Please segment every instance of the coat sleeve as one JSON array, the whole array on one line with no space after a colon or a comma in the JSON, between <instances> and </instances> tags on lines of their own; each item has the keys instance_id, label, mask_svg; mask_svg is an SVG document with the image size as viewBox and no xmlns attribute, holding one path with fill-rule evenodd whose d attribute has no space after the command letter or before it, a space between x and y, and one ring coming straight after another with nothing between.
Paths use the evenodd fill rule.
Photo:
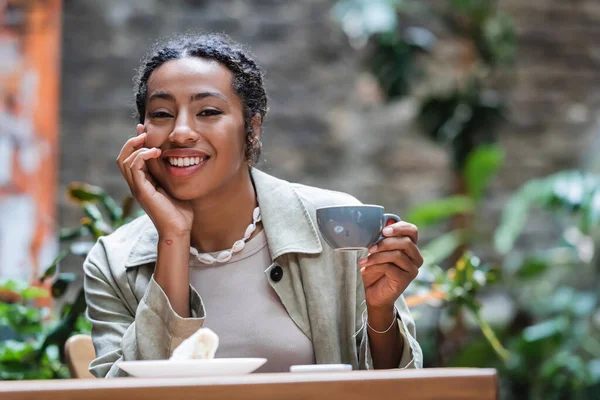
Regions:
<instances>
[{"instance_id":1,"label":"coat sleeve","mask_svg":"<svg viewBox=\"0 0 600 400\"><path fill-rule=\"evenodd\" d=\"M100 240L90 252L84 263L84 287L87 304L87 315L92 324L92 338L97 356L91 363L89 369L95 377L113 377L128 376L125 372L119 369L119 361L168 359L175 348L185 339L203 326L205 312L201 299L197 292L190 286L190 309L192 317L183 319L173 310L165 293L152 276L145 293L136 310L130 310L121 294L122 292L113 276L102 240Z\"/></svg>"},{"instance_id":2,"label":"coat sleeve","mask_svg":"<svg viewBox=\"0 0 600 400\"><path fill-rule=\"evenodd\" d=\"M423 368L423 357L422 350L416 339L416 326L409 309L402 294L395 303L397 325L402 341L402 356L398 368ZM365 323L367 316L363 282L359 272L357 276L356 299L357 306L356 313L356 323L357 341L359 360L359 368L369 370L374 369L368 337L367 327Z\"/></svg>"}]
</instances>

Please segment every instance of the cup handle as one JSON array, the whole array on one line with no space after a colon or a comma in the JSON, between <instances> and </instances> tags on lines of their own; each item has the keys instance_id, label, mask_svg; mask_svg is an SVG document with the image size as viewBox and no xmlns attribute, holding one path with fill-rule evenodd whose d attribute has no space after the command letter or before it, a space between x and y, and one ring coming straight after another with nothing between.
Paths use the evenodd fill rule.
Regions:
<instances>
[{"instance_id":1,"label":"cup handle","mask_svg":"<svg viewBox=\"0 0 600 400\"><path fill-rule=\"evenodd\" d=\"M392 220L395 222L400 222L401 220L401 218L395 214L385 213L384 216L383 227L385 228L390 220ZM381 233L376 243L378 243L385 238Z\"/></svg>"}]
</instances>

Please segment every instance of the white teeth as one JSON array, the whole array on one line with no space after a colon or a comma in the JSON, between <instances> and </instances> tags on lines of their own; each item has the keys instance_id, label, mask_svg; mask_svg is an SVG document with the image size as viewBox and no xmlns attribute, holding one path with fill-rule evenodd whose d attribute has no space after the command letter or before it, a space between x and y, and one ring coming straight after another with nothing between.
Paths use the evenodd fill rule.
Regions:
<instances>
[{"instance_id":1,"label":"white teeth","mask_svg":"<svg viewBox=\"0 0 600 400\"><path fill-rule=\"evenodd\" d=\"M168 161L171 165L181 167L185 167L198 164L202 161L204 161L206 157L168 157Z\"/></svg>"}]
</instances>

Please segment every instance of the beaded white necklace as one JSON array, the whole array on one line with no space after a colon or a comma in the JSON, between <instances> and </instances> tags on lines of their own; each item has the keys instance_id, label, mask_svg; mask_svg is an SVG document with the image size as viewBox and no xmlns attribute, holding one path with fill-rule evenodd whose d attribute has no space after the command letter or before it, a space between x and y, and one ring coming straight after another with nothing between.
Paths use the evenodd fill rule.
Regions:
<instances>
[{"instance_id":1,"label":"beaded white necklace","mask_svg":"<svg viewBox=\"0 0 600 400\"><path fill-rule=\"evenodd\" d=\"M233 254L237 253L244 249L246 243L255 231L257 223L262 220L261 215L260 208L256 207L253 211L253 222L247 227L243 238L236 241L231 249L222 251L218 254L216 258L207 253L199 253L197 249L193 247L190 247L190 253L198 259L201 263L210 265L216 262L221 263L227 262L232 258Z\"/></svg>"}]
</instances>

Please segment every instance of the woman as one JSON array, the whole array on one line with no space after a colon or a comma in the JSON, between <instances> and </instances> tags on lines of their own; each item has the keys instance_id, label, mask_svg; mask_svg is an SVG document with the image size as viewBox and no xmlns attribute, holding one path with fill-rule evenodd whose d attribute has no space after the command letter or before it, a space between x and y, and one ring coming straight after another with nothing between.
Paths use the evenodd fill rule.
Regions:
<instances>
[{"instance_id":1,"label":"woman","mask_svg":"<svg viewBox=\"0 0 600 400\"><path fill-rule=\"evenodd\" d=\"M85 262L85 289L97 358L89 365L92 373L100 377L124 376L117 363L123 360L167 359L182 341L203 326L211 328L221 338L216 357L264 357L269 360L260 371L288 371L293 364L346 363L362 369L421 367L423 354L416 340L414 323L401 295L417 274L422 260L417 244L418 228L401 221L384 230L386 238L359 259L357 254L337 253L323 244L316 227L315 209L320 206L359 203L350 195L284 182L252 167L260 155L262 122L267 112L267 102L260 69L241 46L222 35L182 36L157 47L143 62L136 81L137 135L126 142L116 160L124 177L147 216L141 217L98 241Z\"/></svg>"}]
</instances>

